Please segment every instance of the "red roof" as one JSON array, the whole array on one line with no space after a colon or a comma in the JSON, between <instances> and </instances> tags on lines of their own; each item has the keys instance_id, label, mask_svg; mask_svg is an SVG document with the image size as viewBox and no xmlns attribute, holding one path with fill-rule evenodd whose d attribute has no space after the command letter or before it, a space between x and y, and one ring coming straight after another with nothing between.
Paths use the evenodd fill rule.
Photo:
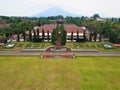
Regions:
<instances>
[{"instance_id":1,"label":"red roof","mask_svg":"<svg viewBox=\"0 0 120 90\"><path fill-rule=\"evenodd\" d=\"M79 27L74 24L64 24L65 29L67 33L72 33L70 32L77 33L77 30L79 33L83 33L85 31L80 27ZM44 29L44 31L46 34L48 30L50 34L51 33L54 31L52 30L56 28L56 24L46 24L43 26L39 27L39 32L42 33L42 29Z\"/></svg>"},{"instance_id":2,"label":"red roof","mask_svg":"<svg viewBox=\"0 0 120 90\"><path fill-rule=\"evenodd\" d=\"M113 44L117 47L120 47L120 44Z\"/></svg>"},{"instance_id":3,"label":"red roof","mask_svg":"<svg viewBox=\"0 0 120 90\"><path fill-rule=\"evenodd\" d=\"M13 34L15 35L9 36L9 39L16 39L17 38L17 34Z\"/></svg>"}]
</instances>

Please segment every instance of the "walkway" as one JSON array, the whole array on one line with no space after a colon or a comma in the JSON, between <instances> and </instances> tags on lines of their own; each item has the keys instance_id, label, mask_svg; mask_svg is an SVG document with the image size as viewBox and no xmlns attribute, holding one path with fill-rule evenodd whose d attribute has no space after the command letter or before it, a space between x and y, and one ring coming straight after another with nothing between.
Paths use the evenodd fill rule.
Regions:
<instances>
[{"instance_id":1,"label":"walkway","mask_svg":"<svg viewBox=\"0 0 120 90\"><path fill-rule=\"evenodd\" d=\"M81 51L81 52L78 52L76 51L76 52L71 52L71 53L74 53L75 54L75 56L120 56L120 52L96 52L96 51L95 52L93 51L93 52L87 52L87 51L83 51L83 52ZM39 52L37 51L35 52L35 51L24 51L24 52L23 51L0 51L0 55L41 55L42 53L45 53L45 52ZM67 52L48 52L48 53L56 54L56 53L67 53ZM47 53L47 52L46 52ZM70 53L70 52L69 53Z\"/></svg>"}]
</instances>

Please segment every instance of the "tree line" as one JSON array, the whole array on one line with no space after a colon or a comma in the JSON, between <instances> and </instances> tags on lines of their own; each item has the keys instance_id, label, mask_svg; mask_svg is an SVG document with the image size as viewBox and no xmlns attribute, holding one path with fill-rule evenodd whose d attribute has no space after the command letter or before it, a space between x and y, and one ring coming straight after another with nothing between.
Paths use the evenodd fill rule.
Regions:
<instances>
[{"instance_id":1,"label":"tree line","mask_svg":"<svg viewBox=\"0 0 120 90\"><path fill-rule=\"evenodd\" d=\"M120 18L103 18L106 20L101 22L96 20L98 19L96 18L100 18L101 17L97 14L96 14L94 15L90 18L82 16L83 17L69 17L71 16L64 17L60 15L59 16L43 17L38 18L32 17L14 17L0 16L0 24L8 24L9 22L10 26L8 27L6 27L0 28L0 36L4 37L5 38L6 38L11 35L15 34L20 35L18 34L23 34L24 37L25 35L25 31L30 31L32 30L34 26L41 26L45 24L51 24L55 23L54 20L59 19L60 19L64 20L64 24L76 24L78 26L83 26L87 27L88 31L89 29L90 35L89 41L93 40L92 39L92 37L94 37L94 41L96 41L96 36L99 34L100 35L99 40L100 42L103 38L104 40L109 39L109 41L115 43L120 42ZM19 37L18 35L18 39L19 41ZM52 20L53 20L52 22L51 20Z\"/></svg>"}]
</instances>

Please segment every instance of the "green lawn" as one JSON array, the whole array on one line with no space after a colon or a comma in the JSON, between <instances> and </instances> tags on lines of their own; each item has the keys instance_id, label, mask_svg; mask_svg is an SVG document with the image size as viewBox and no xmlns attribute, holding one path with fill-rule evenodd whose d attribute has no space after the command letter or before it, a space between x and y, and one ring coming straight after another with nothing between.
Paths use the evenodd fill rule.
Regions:
<instances>
[{"instance_id":1,"label":"green lawn","mask_svg":"<svg viewBox=\"0 0 120 90\"><path fill-rule=\"evenodd\" d=\"M73 59L43 59L38 56L20 56L22 57L16 56L0 56L0 90L120 90L120 57L77 57Z\"/></svg>"}]
</instances>

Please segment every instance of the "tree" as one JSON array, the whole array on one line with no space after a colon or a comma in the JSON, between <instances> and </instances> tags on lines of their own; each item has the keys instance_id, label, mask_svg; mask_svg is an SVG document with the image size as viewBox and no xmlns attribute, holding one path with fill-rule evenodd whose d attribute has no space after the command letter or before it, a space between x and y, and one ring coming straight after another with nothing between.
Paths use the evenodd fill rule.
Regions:
<instances>
[{"instance_id":1,"label":"tree","mask_svg":"<svg viewBox=\"0 0 120 90\"><path fill-rule=\"evenodd\" d=\"M98 18L100 18L99 14L94 14L93 17L94 20Z\"/></svg>"},{"instance_id":2,"label":"tree","mask_svg":"<svg viewBox=\"0 0 120 90\"><path fill-rule=\"evenodd\" d=\"M44 43L45 36L44 29L42 27L42 39Z\"/></svg>"},{"instance_id":3,"label":"tree","mask_svg":"<svg viewBox=\"0 0 120 90\"><path fill-rule=\"evenodd\" d=\"M59 27L59 29L61 32L61 37L62 41L61 41L63 46L64 45L66 44L66 31L63 24Z\"/></svg>"},{"instance_id":4,"label":"tree","mask_svg":"<svg viewBox=\"0 0 120 90\"><path fill-rule=\"evenodd\" d=\"M73 41L73 30L71 33L71 41Z\"/></svg>"},{"instance_id":5,"label":"tree","mask_svg":"<svg viewBox=\"0 0 120 90\"><path fill-rule=\"evenodd\" d=\"M119 24L120 22L120 17L118 20Z\"/></svg>"},{"instance_id":6,"label":"tree","mask_svg":"<svg viewBox=\"0 0 120 90\"><path fill-rule=\"evenodd\" d=\"M20 41L19 31L17 34L17 41Z\"/></svg>"},{"instance_id":7,"label":"tree","mask_svg":"<svg viewBox=\"0 0 120 90\"><path fill-rule=\"evenodd\" d=\"M49 24L50 23L47 19L46 17L41 17L40 19L39 17L36 23L37 26L41 26L45 24Z\"/></svg>"},{"instance_id":8,"label":"tree","mask_svg":"<svg viewBox=\"0 0 120 90\"><path fill-rule=\"evenodd\" d=\"M66 43L66 31L63 24L62 24L60 28L61 32L62 41L62 45L65 45Z\"/></svg>"},{"instance_id":9,"label":"tree","mask_svg":"<svg viewBox=\"0 0 120 90\"><path fill-rule=\"evenodd\" d=\"M55 42L55 30L53 30L52 35L52 43L54 46Z\"/></svg>"},{"instance_id":10,"label":"tree","mask_svg":"<svg viewBox=\"0 0 120 90\"><path fill-rule=\"evenodd\" d=\"M79 31L77 29L77 40L79 40Z\"/></svg>"},{"instance_id":11,"label":"tree","mask_svg":"<svg viewBox=\"0 0 120 90\"><path fill-rule=\"evenodd\" d=\"M56 29L54 29L52 33L52 43L54 46L58 37L58 30Z\"/></svg>"},{"instance_id":12,"label":"tree","mask_svg":"<svg viewBox=\"0 0 120 90\"><path fill-rule=\"evenodd\" d=\"M32 34L30 29L29 32L29 41L32 41Z\"/></svg>"},{"instance_id":13,"label":"tree","mask_svg":"<svg viewBox=\"0 0 120 90\"><path fill-rule=\"evenodd\" d=\"M107 38L109 38L109 34L112 27L111 27L110 23L107 22L105 23L104 24L102 32L103 37L104 35L104 40Z\"/></svg>"},{"instance_id":14,"label":"tree","mask_svg":"<svg viewBox=\"0 0 120 90\"><path fill-rule=\"evenodd\" d=\"M53 29L52 36L52 44L55 44L57 39L58 39L58 34L60 30L61 33L61 38L60 36L61 40L61 44L64 45L66 44L66 29L65 31L63 23L60 27L58 24L54 30Z\"/></svg>"},{"instance_id":15,"label":"tree","mask_svg":"<svg viewBox=\"0 0 120 90\"><path fill-rule=\"evenodd\" d=\"M83 37L84 43L86 40L86 31L84 30Z\"/></svg>"},{"instance_id":16,"label":"tree","mask_svg":"<svg viewBox=\"0 0 120 90\"><path fill-rule=\"evenodd\" d=\"M33 30L34 34L34 40L32 40L36 42L36 32L37 31Z\"/></svg>"},{"instance_id":17,"label":"tree","mask_svg":"<svg viewBox=\"0 0 120 90\"><path fill-rule=\"evenodd\" d=\"M20 36L21 30L19 22L18 24L15 24L15 27L17 35L17 41L20 41Z\"/></svg>"},{"instance_id":18,"label":"tree","mask_svg":"<svg viewBox=\"0 0 120 90\"><path fill-rule=\"evenodd\" d=\"M95 29L94 34L94 40L96 43L97 35L97 31Z\"/></svg>"},{"instance_id":19,"label":"tree","mask_svg":"<svg viewBox=\"0 0 120 90\"><path fill-rule=\"evenodd\" d=\"M47 32L47 39L49 43L50 38L49 33L49 29Z\"/></svg>"},{"instance_id":20,"label":"tree","mask_svg":"<svg viewBox=\"0 0 120 90\"><path fill-rule=\"evenodd\" d=\"M66 30L63 30L62 33L62 45L66 45Z\"/></svg>"},{"instance_id":21,"label":"tree","mask_svg":"<svg viewBox=\"0 0 120 90\"><path fill-rule=\"evenodd\" d=\"M117 43L119 39L118 38L118 34L113 28L110 32L109 41L113 43Z\"/></svg>"},{"instance_id":22,"label":"tree","mask_svg":"<svg viewBox=\"0 0 120 90\"><path fill-rule=\"evenodd\" d=\"M97 23L97 32L99 35L99 42L101 42L102 36L103 24L104 23Z\"/></svg>"},{"instance_id":23,"label":"tree","mask_svg":"<svg viewBox=\"0 0 120 90\"><path fill-rule=\"evenodd\" d=\"M99 42L101 42L102 37L101 33L99 37Z\"/></svg>"},{"instance_id":24,"label":"tree","mask_svg":"<svg viewBox=\"0 0 120 90\"><path fill-rule=\"evenodd\" d=\"M92 41L92 32L90 32L89 42L90 41Z\"/></svg>"},{"instance_id":25,"label":"tree","mask_svg":"<svg viewBox=\"0 0 120 90\"><path fill-rule=\"evenodd\" d=\"M26 34L24 30L23 35L24 41L26 41Z\"/></svg>"},{"instance_id":26,"label":"tree","mask_svg":"<svg viewBox=\"0 0 120 90\"><path fill-rule=\"evenodd\" d=\"M37 40L38 42L40 37L39 34L39 29L37 29Z\"/></svg>"}]
</instances>

